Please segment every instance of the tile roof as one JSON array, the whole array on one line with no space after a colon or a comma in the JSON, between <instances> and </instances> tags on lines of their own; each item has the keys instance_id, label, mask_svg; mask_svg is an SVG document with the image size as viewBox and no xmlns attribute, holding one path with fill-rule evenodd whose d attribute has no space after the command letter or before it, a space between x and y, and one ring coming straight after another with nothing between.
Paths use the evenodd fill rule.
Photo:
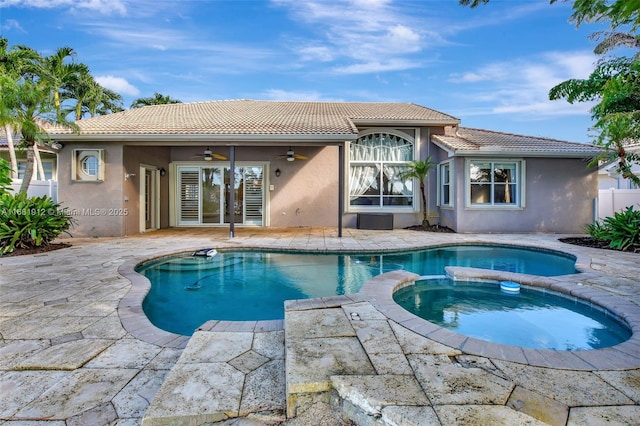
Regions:
<instances>
[{"instance_id":1,"label":"tile roof","mask_svg":"<svg viewBox=\"0 0 640 426\"><path fill-rule=\"evenodd\" d=\"M77 121L81 135L189 135L357 135L356 123L380 122L385 124L402 123L413 123L417 125L440 124L455 124L459 122L457 118L419 105L407 103L306 102L280 101L231 100L149 106ZM49 132L53 134L69 134L68 129Z\"/></svg>"},{"instance_id":2,"label":"tile roof","mask_svg":"<svg viewBox=\"0 0 640 426\"><path fill-rule=\"evenodd\" d=\"M445 149L457 154L493 155L503 153L511 155L515 153L522 154L557 155L567 155L587 157L600 154L603 149L593 145L547 138L521 135L471 128L460 127L456 129L448 128L444 135L433 135L431 139Z\"/></svg>"}]
</instances>

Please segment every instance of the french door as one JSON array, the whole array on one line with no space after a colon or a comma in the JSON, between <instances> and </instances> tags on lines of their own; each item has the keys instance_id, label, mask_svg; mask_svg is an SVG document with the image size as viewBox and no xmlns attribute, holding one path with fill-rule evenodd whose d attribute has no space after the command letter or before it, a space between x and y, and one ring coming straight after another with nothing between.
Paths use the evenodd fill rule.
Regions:
<instances>
[{"instance_id":1,"label":"french door","mask_svg":"<svg viewBox=\"0 0 640 426\"><path fill-rule=\"evenodd\" d=\"M157 229L160 227L160 171L154 166L141 164L139 170L140 181L139 194L139 203L140 207L139 216L139 232L143 233L148 230Z\"/></svg>"},{"instance_id":2,"label":"french door","mask_svg":"<svg viewBox=\"0 0 640 426\"><path fill-rule=\"evenodd\" d=\"M230 223L230 214L234 214L234 223L240 224L263 225L264 197L264 186L263 171L263 165L236 167L234 171L234 188L229 187L231 168L227 165L206 166L177 166L178 214L178 225L222 225ZM231 190L234 194L234 205L230 206Z\"/></svg>"}]
</instances>

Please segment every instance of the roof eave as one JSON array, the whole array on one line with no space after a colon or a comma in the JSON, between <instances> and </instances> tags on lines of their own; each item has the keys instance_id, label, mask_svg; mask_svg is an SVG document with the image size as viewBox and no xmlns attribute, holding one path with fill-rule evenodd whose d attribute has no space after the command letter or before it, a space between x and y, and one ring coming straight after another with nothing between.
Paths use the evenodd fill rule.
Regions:
<instances>
[{"instance_id":1,"label":"roof eave","mask_svg":"<svg viewBox=\"0 0 640 426\"><path fill-rule=\"evenodd\" d=\"M441 142L435 138L432 137L431 142L435 144L438 147L447 153L448 157L452 157L455 156L455 151Z\"/></svg>"},{"instance_id":2,"label":"roof eave","mask_svg":"<svg viewBox=\"0 0 640 426\"><path fill-rule=\"evenodd\" d=\"M439 120L417 120L411 119L401 120L379 119L350 119L357 126L403 126L418 127L439 126L458 125L461 121L457 119Z\"/></svg>"},{"instance_id":3,"label":"roof eave","mask_svg":"<svg viewBox=\"0 0 640 426\"><path fill-rule=\"evenodd\" d=\"M55 154L59 153L59 149L57 149L53 147L48 146L38 145L38 151L42 153ZM5 152L5 151L9 151L9 147L6 145L0 145L0 151ZM15 148L16 152L19 148Z\"/></svg>"},{"instance_id":4,"label":"roof eave","mask_svg":"<svg viewBox=\"0 0 640 426\"><path fill-rule=\"evenodd\" d=\"M353 134L49 134L52 140L66 141L107 142L126 142L132 144L145 144L148 142L167 144L178 142L214 142L232 144L243 142L266 143L285 142L326 143L338 143L355 140L357 139L357 135Z\"/></svg>"},{"instance_id":5,"label":"roof eave","mask_svg":"<svg viewBox=\"0 0 640 426\"><path fill-rule=\"evenodd\" d=\"M549 151L543 152L525 151L515 150L459 150L453 152L453 156L464 156L487 157L508 157L512 156L527 157L563 158L591 158L600 154L601 152L597 151L591 152L551 152Z\"/></svg>"}]
</instances>

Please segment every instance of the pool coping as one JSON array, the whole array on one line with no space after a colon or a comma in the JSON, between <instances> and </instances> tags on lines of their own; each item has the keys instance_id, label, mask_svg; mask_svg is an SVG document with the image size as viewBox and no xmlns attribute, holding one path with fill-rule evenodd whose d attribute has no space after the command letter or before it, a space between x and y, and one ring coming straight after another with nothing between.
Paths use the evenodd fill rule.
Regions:
<instances>
[{"instance_id":1,"label":"pool coping","mask_svg":"<svg viewBox=\"0 0 640 426\"><path fill-rule=\"evenodd\" d=\"M597 289L579 284L582 279L598 274L590 268L591 259L583 255L530 245L492 244L498 246L526 248L571 255L576 258L576 274L548 277L467 267L449 266L445 268L447 275L453 279L462 281L481 280L506 280L551 290L588 301L614 314L628 325L632 333L631 339L613 347L593 350L567 351L532 349L489 342L453 332L423 319L405 310L393 300L393 291L411 284L421 276L405 271L394 271L379 275L366 282L357 294L352 295L290 301L285 302L302 304L311 309L325 306L327 299L351 301L351 297L368 302L389 319L422 336L459 350L463 353L548 368L579 370L603 370L640 368L640 308L631 302ZM117 309L123 328L134 337L149 343L172 348L185 348L191 337L166 331L154 326L143 311L142 304L151 287L150 281L134 269L140 264L160 257L200 250L202 246L129 259L118 267L118 273L132 282L131 288L120 301ZM196 331L233 332L265 332L283 330L285 320L241 321L210 320L200 326ZM492 245L485 242L467 242L460 244L438 244L407 248L403 250L415 250L455 245ZM262 250L274 248L244 246L240 248L220 248L220 250ZM335 252L347 252L351 250L338 250ZM319 250L307 250L314 253Z\"/></svg>"},{"instance_id":2,"label":"pool coping","mask_svg":"<svg viewBox=\"0 0 640 426\"><path fill-rule=\"evenodd\" d=\"M144 276L134 270L141 263L160 257L191 251L192 250L181 250L162 254L157 254L151 257L137 258L130 259L118 267L118 273L130 281L133 286L120 301L117 310L122 324L126 331L139 340L165 347L184 349L191 337L167 331L156 327L145 314L142 307L143 302L151 287L150 281ZM234 321L210 320L201 325L196 331L233 332L264 332L275 331L284 329L284 320Z\"/></svg>"},{"instance_id":3,"label":"pool coping","mask_svg":"<svg viewBox=\"0 0 640 426\"><path fill-rule=\"evenodd\" d=\"M426 338L459 350L465 354L485 357L540 367L575 370L616 370L640 368L640 307L626 300L597 289L579 284L582 274L572 280L567 276L547 277L463 267L446 267L447 276L457 281L475 281L479 280L496 281L506 280L517 282L524 285L546 289L586 301L604 309L616 316L630 328L632 335L628 340L612 347L599 349L567 351L524 348L481 340L454 332L423 319L406 310L393 300L393 293L399 289L414 284L421 276L405 271L394 271L374 277L365 284L358 294L389 319Z\"/></svg>"}]
</instances>

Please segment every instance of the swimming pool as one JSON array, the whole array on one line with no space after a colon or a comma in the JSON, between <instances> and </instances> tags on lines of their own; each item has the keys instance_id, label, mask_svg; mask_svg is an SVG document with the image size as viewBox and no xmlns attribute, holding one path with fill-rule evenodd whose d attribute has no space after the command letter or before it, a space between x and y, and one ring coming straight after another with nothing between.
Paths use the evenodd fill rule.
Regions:
<instances>
[{"instance_id":1,"label":"swimming pool","mask_svg":"<svg viewBox=\"0 0 640 426\"><path fill-rule=\"evenodd\" d=\"M393 295L393 300L408 311L432 323L464 335L487 341L533 349L576 350L598 349L614 346L629 339L632 333L628 327L601 309L575 298L569 298L557 293L524 286L517 291L501 288L500 283L477 282L456 282L446 279L417 280L415 284L397 290Z\"/></svg>"},{"instance_id":2,"label":"swimming pool","mask_svg":"<svg viewBox=\"0 0 640 426\"><path fill-rule=\"evenodd\" d=\"M574 257L555 252L503 246L477 245L461 245L388 253L337 253L329 254L264 251L222 251L211 257L196 257L184 254L160 258L142 264L135 270L151 281L151 288L143 303L144 312L154 325L165 330L189 336L201 325L211 319L239 321L282 319L284 315L283 301L356 293L366 281L379 274L400 269L410 271L422 276L443 275L445 266L465 266L546 276L564 275L576 273Z\"/></svg>"}]
</instances>

